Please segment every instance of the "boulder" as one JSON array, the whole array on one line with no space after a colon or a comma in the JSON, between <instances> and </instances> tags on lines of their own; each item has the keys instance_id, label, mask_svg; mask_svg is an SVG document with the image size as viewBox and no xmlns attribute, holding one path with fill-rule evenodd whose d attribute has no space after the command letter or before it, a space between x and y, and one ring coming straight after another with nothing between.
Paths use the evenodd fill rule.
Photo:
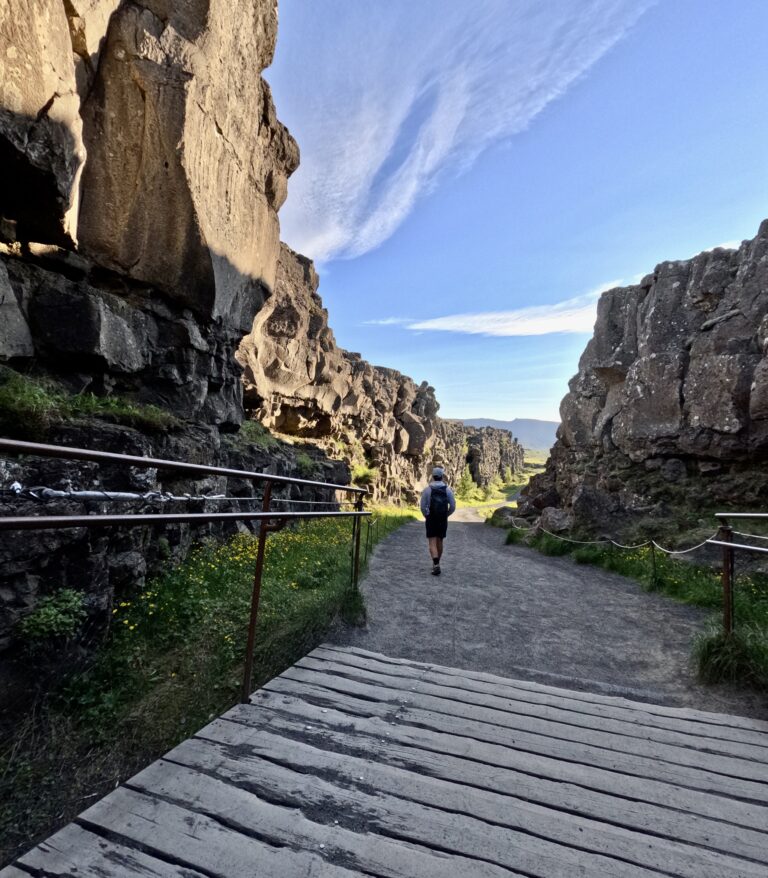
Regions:
<instances>
[{"instance_id":1,"label":"boulder","mask_svg":"<svg viewBox=\"0 0 768 878\"><path fill-rule=\"evenodd\" d=\"M542 512L538 522L538 527L548 532L557 534L567 532L573 527L574 517L570 511L554 507L545 507Z\"/></svg>"},{"instance_id":2,"label":"boulder","mask_svg":"<svg viewBox=\"0 0 768 878\"><path fill-rule=\"evenodd\" d=\"M503 527L508 528L521 523L518 511L515 507L507 506L503 506L496 509L489 520L490 524L497 527Z\"/></svg>"}]
</instances>

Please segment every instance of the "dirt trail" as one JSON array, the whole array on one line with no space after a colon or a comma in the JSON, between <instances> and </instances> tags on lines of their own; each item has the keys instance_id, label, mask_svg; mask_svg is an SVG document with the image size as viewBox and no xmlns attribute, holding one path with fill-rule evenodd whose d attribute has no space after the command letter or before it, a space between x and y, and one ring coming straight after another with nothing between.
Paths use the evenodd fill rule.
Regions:
<instances>
[{"instance_id":1,"label":"dirt trail","mask_svg":"<svg viewBox=\"0 0 768 878\"><path fill-rule=\"evenodd\" d=\"M691 641L709 613L643 590L635 581L593 567L577 565L569 558L550 558L524 547L503 545L507 531L485 525L473 509L462 509L451 518L441 577L432 577L422 522L407 524L376 546L363 587L368 609L368 625L360 629L339 628L330 639L339 644L352 645L394 656L458 667L662 703L755 716L768 716L767 700L752 694L698 685L689 664Z\"/></svg>"}]
</instances>

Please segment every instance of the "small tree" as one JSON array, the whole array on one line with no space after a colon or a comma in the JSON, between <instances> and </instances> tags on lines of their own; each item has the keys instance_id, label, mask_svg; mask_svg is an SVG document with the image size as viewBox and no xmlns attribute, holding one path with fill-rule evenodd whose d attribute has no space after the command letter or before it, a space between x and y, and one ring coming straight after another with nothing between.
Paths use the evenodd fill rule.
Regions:
<instances>
[{"instance_id":1,"label":"small tree","mask_svg":"<svg viewBox=\"0 0 768 878\"><path fill-rule=\"evenodd\" d=\"M466 465L459 480L455 490L456 496L460 499L467 501L472 499L478 487L473 480L469 465Z\"/></svg>"}]
</instances>

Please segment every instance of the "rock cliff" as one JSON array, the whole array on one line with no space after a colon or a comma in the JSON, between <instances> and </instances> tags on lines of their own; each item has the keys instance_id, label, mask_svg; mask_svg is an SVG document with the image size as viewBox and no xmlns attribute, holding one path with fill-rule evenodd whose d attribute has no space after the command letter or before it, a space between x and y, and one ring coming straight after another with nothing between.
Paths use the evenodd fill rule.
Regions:
<instances>
[{"instance_id":1,"label":"rock cliff","mask_svg":"<svg viewBox=\"0 0 768 878\"><path fill-rule=\"evenodd\" d=\"M577 526L614 532L649 515L658 522L692 510L708 511L715 507L759 508L768 500L768 278L768 220L752 240L744 241L737 250L715 249L684 261L664 262L635 286L610 290L601 296L594 333L561 405L562 424L545 472L531 481L525 506L531 514L550 506L569 510Z\"/></svg>"},{"instance_id":2,"label":"rock cliff","mask_svg":"<svg viewBox=\"0 0 768 878\"><path fill-rule=\"evenodd\" d=\"M78 250L77 259L59 253L60 276L40 283L38 274L15 262L0 270L6 339L0 357L66 369L75 360L104 360L107 366L97 378L152 398L189 417L233 425L241 420L239 372L232 353L274 284L279 248L278 210L286 196L288 177L298 164L298 147L276 117L268 85L259 74L273 59L277 22L276 0L200 0L177 4L162 0L11 0L0 8L0 155L9 185L0 192L0 234L11 254L51 255L54 246ZM89 329L82 340L74 330L81 323Z\"/></svg>"},{"instance_id":3,"label":"rock cliff","mask_svg":"<svg viewBox=\"0 0 768 878\"><path fill-rule=\"evenodd\" d=\"M48 425L44 437L29 414L35 395L18 398L19 418L4 410L6 428L25 438L287 474L314 475L324 480L347 481L348 471L315 453L226 436L243 422L242 385L234 351L273 287L280 247L277 212L286 197L287 179L298 163L298 147L276 116L268 85L259 74L271 63L276 41L277 0L8 0L0 5L0 156L4 181L0 193L0 364L42 380L55 379L58 393L118 398L137 404L154 404L176 416L174 429L155 433L82 417ZM104 614L115 590L140 585L153 563L179 556L195 535L184 525L163 535L142 528L108 532L58 531L0 543L0 650L6 646L14 623L45 592L66 585L86 591L94 618ZM3 488L16 478L24 484L91 486L97 476L88 465L0 460ZM98 486L173 490L173 481L106 471ZM227 490L248 496L251 487L231 483ZM58 505L58 511L82 511L81 504Z\"/></svg>"},{"instance_id":4,"label":"rock cliff","mask_svg":"<svg viewBox=\"0 0 768 878\"><path fill-rule=\"evenodd\" d=\"M505 430L466 428L459 422L442 421L437 415L439 407L432 387L425 382L420 385L395 370L371 365L358 355L339 348L328 324L328 315L317 292L319 281L311 261L282 245L274 294L257 315L252 332L244 338L237 355L244 368L245 405L251 416L277 432L313 441L333 456L343 456L370 486L376 499L414 502L434 462L444 463L450 479L457 479L468 462L476 482L483 485L509 468L516 472L522 470L522 449Z\"/></svg>"}]
</instances>

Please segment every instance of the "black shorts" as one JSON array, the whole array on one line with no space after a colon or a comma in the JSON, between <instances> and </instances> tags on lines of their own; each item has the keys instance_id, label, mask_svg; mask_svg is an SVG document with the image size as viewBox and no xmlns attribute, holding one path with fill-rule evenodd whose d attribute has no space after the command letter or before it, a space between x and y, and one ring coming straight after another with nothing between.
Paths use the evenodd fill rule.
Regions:
<instances>
[{"instance_id":1,"label":"black shorts","mask_svg":"<svg viewBox=\"0 0 768 878\"><path fill-rule=\"evenodd\" d=\"M447 516L440 516L428 515L425 522L427 538L439 538L443 539L446 538L448 518Z\"/></svg>"}]
</instances>

